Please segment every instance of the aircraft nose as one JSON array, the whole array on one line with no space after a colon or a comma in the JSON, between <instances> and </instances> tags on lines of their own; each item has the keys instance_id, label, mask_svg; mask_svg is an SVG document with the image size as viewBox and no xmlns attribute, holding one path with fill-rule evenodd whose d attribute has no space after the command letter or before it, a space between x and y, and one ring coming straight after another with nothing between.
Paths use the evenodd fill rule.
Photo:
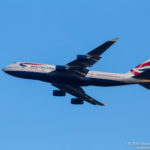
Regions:
<instances>
[{"instance_id":1,"label":"aircraft nose","mask_svg":"<svg viewBox=\"0 0 150 150\"><path fill-rule=\"evenodd\" d=\"M2 70L3 72L7 72L8 68L7 70L7 67L3 67Z\"/></svg>"},{"instance_id":2,"label":"aircraft nose","mask_svg":"<svg viewBox=\"0 0 150 150\"><path fill-rule=\"evenodd\" d=\"M2 71L5 72L5 68L6 67L2 68Z\"/></svg>"}]
</instances>

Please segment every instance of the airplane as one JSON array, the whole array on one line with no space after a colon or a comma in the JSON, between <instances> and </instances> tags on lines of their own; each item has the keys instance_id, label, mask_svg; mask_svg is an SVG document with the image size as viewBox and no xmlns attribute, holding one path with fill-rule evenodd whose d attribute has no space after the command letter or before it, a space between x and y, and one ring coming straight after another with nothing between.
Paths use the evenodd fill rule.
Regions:
<instances>
[{"instance_id":1,"label":"airplane","mask_svg":"<svg viewBox=\"0 0 150 150\"><path fill-rule=\"evenodd\" d=\"M76 97L71 99L71 104L84 104L84 101L88 102L94 105L99 105L104 106L107 104L98 101L86 94L82 87L87 86L116 86L134 84L138 84L148 89L150 89L150 59L145 62L132 69L128 72L123 74L92 71L91 71L86 67L91 67L97 62L101 59L101 55L119 39L120 38L115 38L115 39L107 41L98 47L94 49L85 55L77 55L76 59L69 63L65 65L55 65L57 66L52 65L35 63L17 62L16 62L5 67L2 70L6 73L13 76L21 78L28 79L38 80L50 83L55 87L59 89L53 91L53 96L65 96L67 92L68 93L73 96Z\"/></svg>"}]
</instances>

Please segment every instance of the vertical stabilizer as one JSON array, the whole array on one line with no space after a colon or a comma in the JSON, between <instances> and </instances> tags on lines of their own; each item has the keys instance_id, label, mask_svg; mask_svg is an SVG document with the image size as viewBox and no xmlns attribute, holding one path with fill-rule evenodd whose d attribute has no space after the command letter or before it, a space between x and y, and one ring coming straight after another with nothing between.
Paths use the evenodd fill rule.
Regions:
<instances>
[{"instance_id":1,"label":"vertical stabilizer","mask_svg":"<svg viewBox=\"0 0 150 150\"><path fill-rule=\"evenodd\" d=\"M139 74L143 74L145 71L145 73L149 71L150 71L150 59L141 64L130 70L127 74L130 74L132 76L136 76L134 77L141 75ZM149 77L150 79L150 75L149 73Z\"/></svg>"}]
</instances>

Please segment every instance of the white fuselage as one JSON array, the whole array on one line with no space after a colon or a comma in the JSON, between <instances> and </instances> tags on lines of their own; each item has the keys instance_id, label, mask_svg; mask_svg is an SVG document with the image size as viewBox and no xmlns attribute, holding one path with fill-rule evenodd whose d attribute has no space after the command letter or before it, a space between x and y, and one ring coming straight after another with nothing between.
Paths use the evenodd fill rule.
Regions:
<instances>
[{"instance_id":1,"label":"white fuselage","mask_svg":"<svg viewBox=\"0 0 150 150\"><path fill-rule=\"evenodd\" d=\"M3 68L3 71L11 75L22 78L32 79L39 80L51 83L59 82L59 83L61 82L65 84L70 83L79 85L84 86L92 85L99 86L113 86L130 84L141 83L149 82L149 80L145 80L135 79L129 74L125 74L109 73L103 72L89 71L85 78L81 80L79 80L72 78L64 76L61 76L61 70L59 76L56 76L55 74L56 66L52 65L43 64L27 63L16 62Z\"/></svg>"}]
</instances>

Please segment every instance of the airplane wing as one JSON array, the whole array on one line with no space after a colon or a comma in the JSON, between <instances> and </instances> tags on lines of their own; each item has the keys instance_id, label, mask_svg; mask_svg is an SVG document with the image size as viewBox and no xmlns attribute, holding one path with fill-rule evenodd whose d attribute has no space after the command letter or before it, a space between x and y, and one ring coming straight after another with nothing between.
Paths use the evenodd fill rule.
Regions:
<instances>
[{"instance_id":1,"label":"airplane wing","mask_svg":"<svg viewBox=\"0 0 150 150\"><path fill-rule=\"evenodd\" d=\"M51 72L50 74L53 75L61 77L71 78L72 80L75 79L82 79L85 77L89 70L86 68L92 66L100 59L102 54L113 44L119 39L117 38L114 39L106 42L105 43L91 51L85 55L78 55L76 60L73 61L69 63L65 66L58 66L58 69L56 65L56 71ZM68 93L78 98L79 99L84 101L84 100L94 105L101 105L103 106L106 105L98 101L87 95L83 89L80 86L68 84L64 84L60 83L61 84L55 83L51 84L63 91Z\"/></svg>"},{"instance_id":2,"label":"airplane wing","mask_svg":"<svg viewBox=\"0 0 150 150\"><path fill-rule=\"evenodd\" d=\"M93 66L101 57L99 56L104 53L110 46L116 42L119 38L115 38L115 39L108 41L96 48L85 55L85 56L89 57L88 58L84 60L84 58L82 59L83 58L75 60L67 64L67 65L72 66L89 67Z\"/></svg>"},{"instance_id":3,"label":"airplane wing","mask_svg":"<svg viewBox=\"0 0 150 150\"><path fill-rule=\"evenodd\" d=\"M69 69L69 70L74 71L74 73L78 74L81 77L79 78L84 78L88 72L89 70L85 68L90 67L92 67L96 62L100 60L101 56L110 46L116 42L119 38L115 38L115 39L108 41L91 51L85 55L80 55L76 56L79 57L75 60L67 64L67 65Z\"/></svg>"},{"instance_id":4,"label":"airplane wing","mask_svg":"<svg viewBox=\"0 0 150 150\"><path fill-rule=\"evenodd\" d=\"M104 104L98 101L87 95L83 89L79 86L76 86L68 84L57 84L53 83L52 85L58 88L64 92L66 92L80 99L81 100L86 101L94 105L99 105L104 106L107 104Z\"/></svg>"},{"instance_id":5,"label":"airplane wing","mask_svg":"<svg viewBox=\"0 0 150 150\"><path fill-rule=\"evenodd\" d=\"M116 42L119 38L115 38L115 39L108 41L107 41L98 47L91 51L85 55L78 55L76 60L73 61L69 63L64 67L66 67L66 69L62 69L64 66L57 66L60 67L60 68L52 73L49 73L55 75L59 75L61 70L61 76L65 76L72 77L79 79L83 79L89 71L87 68L88 67L92 67L96 62L100 60L101 56L110 46Z\"/></svg>"}]
</instances>

